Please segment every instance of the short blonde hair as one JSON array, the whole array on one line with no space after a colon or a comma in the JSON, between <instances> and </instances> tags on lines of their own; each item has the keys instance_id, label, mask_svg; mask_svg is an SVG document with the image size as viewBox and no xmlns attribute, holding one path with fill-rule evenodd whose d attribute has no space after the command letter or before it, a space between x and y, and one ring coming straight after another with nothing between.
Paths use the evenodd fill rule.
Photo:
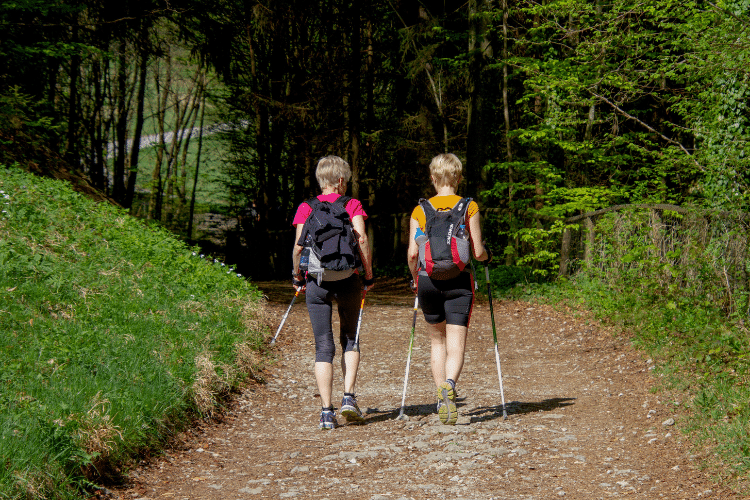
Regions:
<instances>
[{"instance_id":1,"label":"short blonde hair","mask_svg":"<svg viewBox=\"0 0 750 500\"><path fill-rule=\"evenodd\" d=\"M462 169L462 164L456 155L449 153L444 153L436 156L432 159L429 167L431 176L434 180L435 188L446 186L457 188L461 179Z\"/></svg>"},{"instance_id":2,"label":"short blonde hair","mask_svg":"<svg viewBox=\"0 0 750 500\"><path fill-rule=\"evenodd\" d=\"M351 177L351 169L348 163L338 156L329 155L321 158L318 162L315 175L320 188L323 189L329 186L335 186L341 177L348 183Z\"/></svg>"}]
</instances>

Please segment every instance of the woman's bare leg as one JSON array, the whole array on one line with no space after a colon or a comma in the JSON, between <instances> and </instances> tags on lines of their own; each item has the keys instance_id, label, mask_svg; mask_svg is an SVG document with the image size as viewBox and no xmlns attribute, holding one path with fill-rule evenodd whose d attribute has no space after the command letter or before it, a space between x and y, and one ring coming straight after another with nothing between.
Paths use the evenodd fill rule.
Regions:
<instances>
[{"instance_id":1,"label":"woman's bare leg","mask_svg":"<svg viewBox=\"0 0 750 500\"><path fill-rule=\"evenodd\" d=\"M446 341L445 377L443 381L450 379L457 383L463 367L465 354L466 340L468 329L466 326L452 325L448 324L446 328L446 333L445 337Z\"/></svg>"},{"instance_id":2,"label":"woman's bare leg","mask_svg":"<svg viewBox=\"0 0 750 500\"><path fill-rule=\"evenodd\" d=\"M333 370L332 363L324 362L316 362L314 370L319 392L321 397L321 404L323 408L327 408L331 406L332 389L333 379Z\"/></svg>"}]
</instances>

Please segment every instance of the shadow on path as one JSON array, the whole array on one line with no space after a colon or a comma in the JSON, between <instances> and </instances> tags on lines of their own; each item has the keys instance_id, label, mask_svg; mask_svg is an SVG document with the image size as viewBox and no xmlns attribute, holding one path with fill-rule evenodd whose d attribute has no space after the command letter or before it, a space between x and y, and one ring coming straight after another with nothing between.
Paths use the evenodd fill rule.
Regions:
<instances>
[{"instance_id":1,"label":"shadow on path","mask_svg":"<svg viewBox=\"0 0 750 500\"><path fill-rule=\"evenodd\" d=\"M547 412L573 405L576 398L553 398L543 400L539 402L524 402L514 401L506 403L505 408L508 415L520 415L539 412ZM490 421L498 418L502 418L503 408L502 404L498 405L492 406L479 407L465 414L471 417L471 423Z\"/></svg>"}]
</instances>

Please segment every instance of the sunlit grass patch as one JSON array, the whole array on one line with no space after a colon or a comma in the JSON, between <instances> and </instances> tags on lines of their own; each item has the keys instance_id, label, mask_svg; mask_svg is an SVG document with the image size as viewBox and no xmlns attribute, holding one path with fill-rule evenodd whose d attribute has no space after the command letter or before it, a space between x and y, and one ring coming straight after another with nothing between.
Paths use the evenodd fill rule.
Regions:
<instances>
[{"instance_id":1,"label":"sunlit grass patch","mask_svg":"<svg viewBox=\"0 0 750 500\"><path fill-rule=\"evenodd\" d=\"M17 170L0 167L0 200L7 202L0 217L0 463L0 498L80 498L82 489L109 467L123 463L143 449L158 445L168 434L197 415L212 415L221 397L248 377L259 377L268 328L260 292L232 269L198 254L160 228L132 218L113 206L94 204L58 182L36 178Z\"/></svg>"}]
</instances>

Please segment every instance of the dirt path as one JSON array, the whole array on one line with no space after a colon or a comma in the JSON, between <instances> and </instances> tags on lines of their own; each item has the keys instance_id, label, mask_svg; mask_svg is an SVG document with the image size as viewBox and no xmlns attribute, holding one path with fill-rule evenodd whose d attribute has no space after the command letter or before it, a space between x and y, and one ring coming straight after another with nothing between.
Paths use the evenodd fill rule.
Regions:
<instances>
[{"instance_id":1,"label":"dirt path","mask_svg":"<svg viewBox=\"0 0 750 500\"><path fill-rule=\"evenodd\" d=\"M488 303L479 301L474 310L464 371L457 387L460 417L455 427L441 425L435 413L435 395L429 369L429 345L420 311L406 400L407 421L398 421L414 300L403 283L381 281L366 300L361 337L362 360L357 389L359 404L366 413L365 425L345 425L329 432L318 430L319 401L312 369L314 348L305 304L295 304L277 343L280 361L268 371L267 386L253 385L244 390L222 421L190 432L176 448L131 472L132 487L116 492L123 499L369 499L543 499L554 498L591 499L614 498L652 499L741 498L713 485L698 467L679 431L679 423L671 425L670 405L648 390L653 386L649 361L606 333L546 307L495 301L495 311L508 419L502 417ZM281 318L293 294L287 283L260 283L277 318Z\"/></svg>"}]
</instances>

